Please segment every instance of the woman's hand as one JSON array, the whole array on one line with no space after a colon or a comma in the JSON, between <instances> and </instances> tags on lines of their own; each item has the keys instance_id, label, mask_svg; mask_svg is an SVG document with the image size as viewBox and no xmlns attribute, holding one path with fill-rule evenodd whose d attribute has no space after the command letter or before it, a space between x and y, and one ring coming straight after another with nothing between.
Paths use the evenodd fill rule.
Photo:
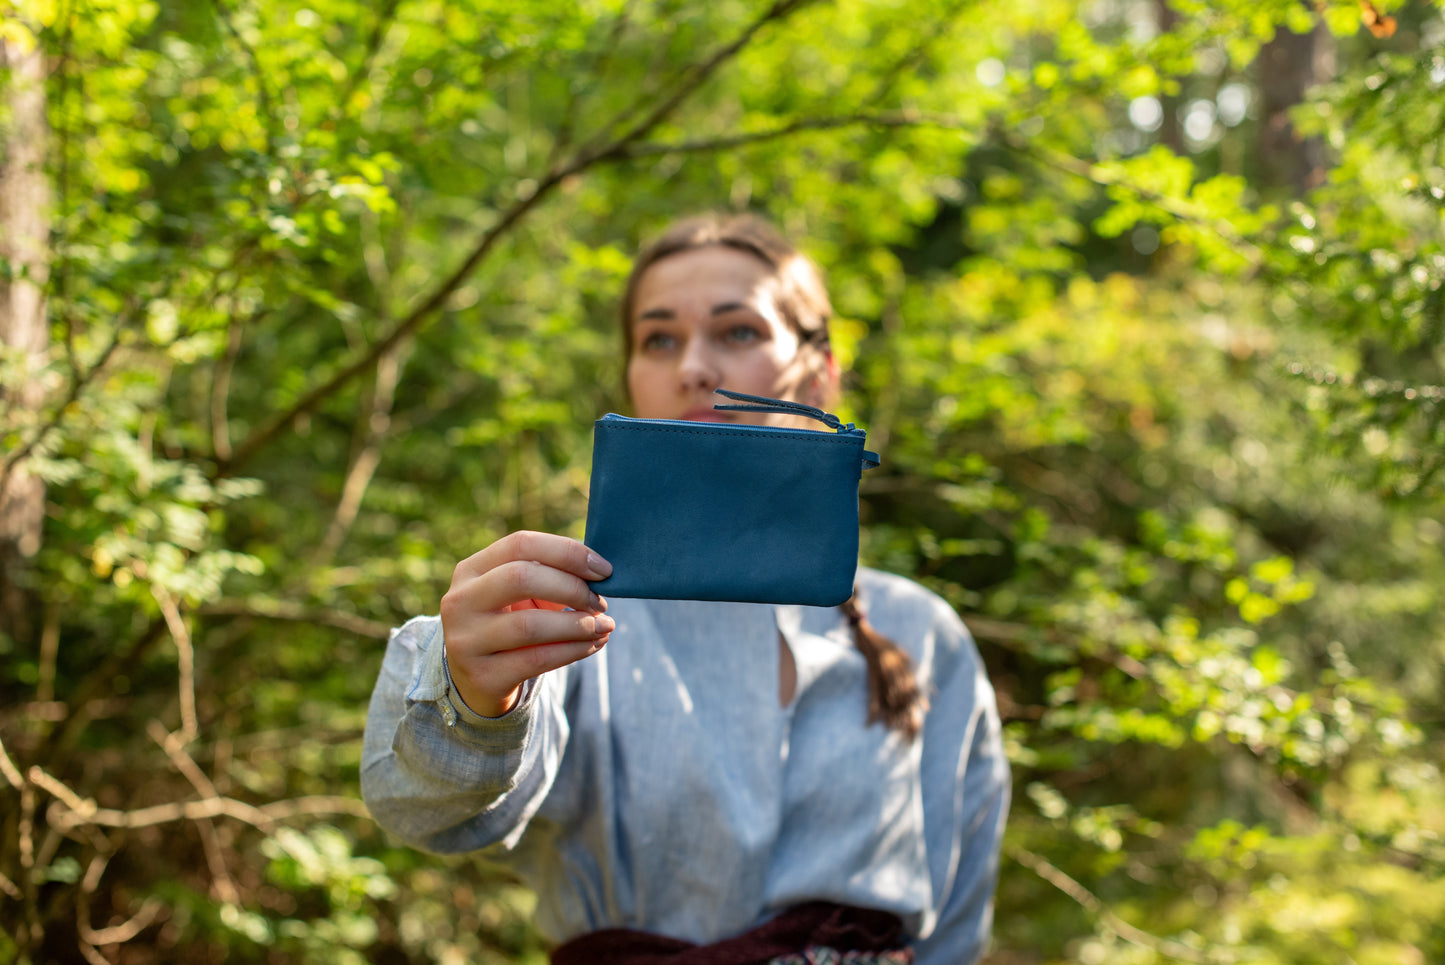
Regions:
<instances>
[{"instance_id":1,"label":"woman's hand","mask_svg":"<svg viewBox=\"0 0 1445 965\"><path fill-rule=\"evenodd\" d=\"M508 535L456 565L451 586L439 604L448 664L453 683L468 707L481 716L498 717L513 709L525 680L588 657L603 647L615 623L603 613L608 605L585 582L610 576L612 566L577 540L540 532L520 531Z\"/></svg>"}]
</instances>

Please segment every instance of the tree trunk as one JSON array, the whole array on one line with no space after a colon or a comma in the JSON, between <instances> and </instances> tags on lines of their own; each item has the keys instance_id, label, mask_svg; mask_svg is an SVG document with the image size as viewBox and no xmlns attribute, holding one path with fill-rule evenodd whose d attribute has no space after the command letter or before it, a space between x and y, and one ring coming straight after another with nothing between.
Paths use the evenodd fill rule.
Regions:
<instances>
[{"instance_id":1,"label":"tree trunk","mask_svg":"<svg viewBox=\"0 0 1445 965\"><path fill-rule=\"evenodd\" d=\"M3 80L4 111L0 115L0 250L0 351L17 363L0 386L0 407L5 435L35 426L43 399L43 387L40 376L49 341L44 288L48 270L49 189L44 164L47 139L44 51L38 47L27 51L11 39L0 39L0 76ZM36 626L28 570L40 546L44 508L44 485L23 463L13 466L0 484L0 631L21 640L31 638Z\"/></svg>"},{"instance_id":2,"label":"tree trunk","mask_svg":"<svg viewBox=\"0 0 1445 965\"><path fill-rule=\"evenodd\" d=\"M1335 66L1334 47L1330 34L1322 23L1308 34L1297 34L1281 29L1259 54L1260 129L1259 140L1260 181L1270 186L1289 189L1297 196L1323 181L1326 171L1325 146L1319 138L1301 139L1288 119L1288 111L1303 101L1309 88L1332 78Z\"/></svg>"},{"instance_id":3,"label":"tree trunk","mask_svg":"<svg viewBox=\"0 0 1445 965\"><path fill-rule=\"evenodd\" d=\"M1180 116L1181 98L1176 94L1161 93L1160 100L1162 111L1161 127L1159 133L1159 142L1181 157L1185 152ZM1155 0L1155 8L1157 27L1161 35L1171 33L1180 19L1178 14L1167 0Z\"/></svg>"}]
</instances>

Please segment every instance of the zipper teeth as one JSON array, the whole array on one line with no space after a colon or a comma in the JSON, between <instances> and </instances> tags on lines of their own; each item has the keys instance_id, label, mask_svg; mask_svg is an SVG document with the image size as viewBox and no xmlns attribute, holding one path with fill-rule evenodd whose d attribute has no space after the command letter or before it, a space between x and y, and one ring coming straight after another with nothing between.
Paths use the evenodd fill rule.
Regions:
<instances>
[{"instance_id":1,"label":"zipper teeth","mask_svg":"<svg viewBox=\"0 0 1445 965\"><path fill-rule=\"evenodd\" d=\"M743 431L755 431L816 434L825 430L778 426L761 426L732 423L699 423L682 420L654 419L638 418L608 412L602 417L603 421L607 420L666 425L705 426ZM855 435L863 435L863 431L856 428L850 429L845 427L838 430L838 434ZM759 411L746 407L739 407L741 411Z\"/></svg>"}]
</instances>

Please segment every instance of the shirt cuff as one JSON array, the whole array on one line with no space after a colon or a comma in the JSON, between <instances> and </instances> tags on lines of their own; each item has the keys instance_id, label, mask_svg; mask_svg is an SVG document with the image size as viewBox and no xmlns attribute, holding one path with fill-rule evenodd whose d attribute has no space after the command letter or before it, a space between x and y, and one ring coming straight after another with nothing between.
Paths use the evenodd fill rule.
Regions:
<instances>
[{"instance_id":1,"label":"shirt cuff","mask_svg":"<svg viewBox=\"0 0 1445 965\"><path fill-rule=\"evenodd\" d=\"M524 739L531 723L533 699L536 689L536 678L525 681L516 705L505 714L497 718L484 717L468 707L456 689L447 665L441 620L432 619L429 633L419 633L414 645L420 652L420 659L416 661L414 677L406 695L409 704L425 703L433 705L448 730L461 740L499 751L508 749Z\"/></svg>"},{"instance_id":2,"label":"shirt cuff","mask_svg":"<svg viewBox=\"0 0 1445 965\"><path fill-rule=\"evenodd\" d=\"M536 678L530 678L523 682L518 699L507 712L497 717L486 717L477 713L467 704L457 688L451 676L444 645L441 654L442 671L446 682L445 705L443 712L449 726L455 726L458 720L474 726L487 726L495 722L504 721L516 715L528 704L535 689Z\"/></svg>"}]
</instances>

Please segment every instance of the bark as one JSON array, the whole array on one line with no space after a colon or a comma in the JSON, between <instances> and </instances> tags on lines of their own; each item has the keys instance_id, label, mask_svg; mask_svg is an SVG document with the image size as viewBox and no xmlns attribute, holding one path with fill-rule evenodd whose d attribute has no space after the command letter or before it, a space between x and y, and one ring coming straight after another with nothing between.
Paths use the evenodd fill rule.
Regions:
<instances>
[{"instance_id":1,"label":"bark","mask_svg":"<svg viewBox=\"0 0 1445 965\"><path fill-rule=\"evenodd\" d=\"M36 425L44 394L40 376L49 340L44 289L48 269L49 189L44 165L47 137L44 52L38 48L26 51L10 40L0 40L0 210L0 349L20 365L9 371L0 390L0 431L25 433ZM33 636L37 622L29 578L30 563L40 547L44 512L44 484L21 462L13 467L0 486L0 631L21 640Z\"/></svg>"},{"instance_id":2,"label":"bark","mask_svg":"<svg viewBox=\"0 0 1445 965\"><path fill-rule=\"evenodd\" d=\"M1260 102L1259 160L1261 181L1271 186L1288 189L1298 196L1323 181L1326 171L1325 144L1318 138L1301 138L1290 123L1288 111L1303 101L1309 88L1331 78L1335 68L1334 46L1329 32L1321 22L1309 34L1297 34L1282 30L1261 50L1258 62Z\"/></svg>"},{"instance_id":3,"label":"bark","mask_svg":"<svg viewBox=\"0 0 1445 965\"><path fill-rule=\"evenodd\" d=\"M1177 155L1184 155L1185 149L1180 118L1181 98L1176 94L1161 94L1162 119L1159 134L1159 141ZM1168 0L1155 0L1155 8L1157 25L1160 35L1171 33L1179 20L1179 15L1170 5Z\"/></svg>"}]
</instances>

